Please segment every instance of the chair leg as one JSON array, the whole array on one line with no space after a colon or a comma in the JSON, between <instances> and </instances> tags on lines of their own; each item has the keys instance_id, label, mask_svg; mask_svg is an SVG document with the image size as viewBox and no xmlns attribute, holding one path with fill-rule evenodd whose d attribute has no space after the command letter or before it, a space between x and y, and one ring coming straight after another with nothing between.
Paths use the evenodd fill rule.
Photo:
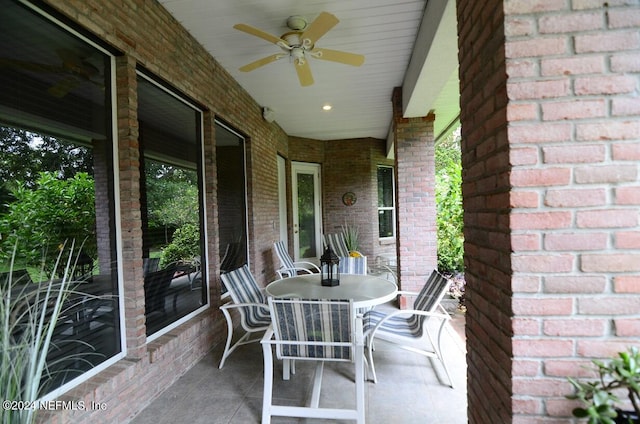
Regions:
<instances>
[{"instance_id":1,"label":"chair leg","mask_svg":"<svg viewBox=\"0 0 640 424\"><path fill-rule=\"evenodd\" d=\"M222 311L225 316L227 323L227 338L224 351L222 357L221 361L219 365L219 369L222 369L226 360L235 349L241 345L246 343L252 333L246 332L232 347L231 344L233 336L233 324L232 319L230 313L226 309L222 309Z\"/></svg>"},{"instance_id":2,"label":"chair leg","mask_svg":"<svg viewBox=\"0 0 640 424\"><path fill-rule=\"evenodd\" d=\"M365 380L364 363L365 361L363 348L356 349L355 366L356 401L357 424L365 424Z\"/></svg>"},{"instance_id":3,"label":"chair leg","mask_svg":"<svg viewBox=\"0 0 640 424\"><path fill-rule=\"evenodd\" d=\"M319 406L320 395L322 383L324 365L324 361L318 361L315 371L314 377L314 381L310 404L310 408L318 408Z\"/></svg>"},{"instance_id":4,"label":"chair leg","mask_svg":"<svg viewBox=\"0 0 640 424\"><path fill-rule=\"evenodd\" d=\"M270 424L271 420L272 392L273 392L273 355L271 346L267 344L263 344L264 372L263 408L262 409L262 424Z\"/></svg>"},{"instance_id":5,"label":"chair leg","mask_svg":"<svg viewBox=\"0 0 640 424\"><path fill-rule=\"evenodd\" d=\"M442 340L442 335L447 321L443 321L438 332L437 342L434 346L438 358L442 364L450 384L448 385L452 388L454 388L454 384L448 368L443 355L442 354L441 344Z\"/></svg>"},{"instance_id":6,"label":"chair leg","mask_svg":"<svg viewBox=\"0 0 640 424\"><path fill-rule=\"evenodd\" d=\"M369 370L369 376L371 380L374 384L377 383L377 378L372 354L373 346L373 338L371 338L367 344L367 354Z\"/></svg>"},{"instance_id":7,"label":"chair leg","mask_svg":"<svg viewBox=\"0 0 640 424\"><path fill-rule=\"evenodd\" d=\"M289 359L284 359L283 362L283 380L287 381L290 379L291 369L291 360Z\"/></svg>"}]
</instances>

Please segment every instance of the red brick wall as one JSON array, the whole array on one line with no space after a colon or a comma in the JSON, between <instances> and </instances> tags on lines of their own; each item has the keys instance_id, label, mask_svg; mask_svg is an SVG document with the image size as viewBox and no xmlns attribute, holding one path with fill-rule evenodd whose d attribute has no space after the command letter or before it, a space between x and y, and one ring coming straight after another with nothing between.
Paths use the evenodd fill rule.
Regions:
<instances>
[{"instance_id":1,"label":"red brick wall","mask_svg":"<svg viewBox=\"0 0 640 424\"><path fill-rule=\"evenodd\" d=\"M590 359L609 356L631 344L638 345L640 318L640 245L638 241L640 190L638 167L640 128L638 95L640 64L640 15L638 7L627 2L602 2L574 1L571 8L563 2L505 2L506 70L509 76L507 90L510 101L507 110L509 121L508 140L513 154L511 179L514 209L511 214L514 330L513 399L515 423L548 422L568 419L575 404L563 398L570 390L565 377L584 375L582 365ZM628 281L627 291L619 285L620 281Z\"/></svg>"},{"instance_id":2,"label":"red brick wall","mask_svg":"<svg viewBox=\"0 0 640 424\"><path fill-rule=\"evenodd\" d=\"M322 141L291 137L288 159L292 161L310 162L322 164L322 188L324 233L337 233L345 223L356 226L359 231L359 251L372 260L379 255L388 254L395 255L395 244L384 244L379 241L378 234L377 201L377 165L393 165L394 161L385 157L385 140L373 139L357 139ZM357 200L354 206L345 206L342 202L343 193L351 191L356 194Z\"/></svg>"},{"instance_id":3,"label":"red brick wall","mask_svg":"<svg viewBox=\"0 0 640 424\"><path fill-rule=\"evenodd\" d=\"M509 153L506 132L507 118L506 105L507 101L505 74L502 0L480 1L459 0L457 4L461 98L463 185L463 201L465 228L465 276L467 283L466 301L468 308L466 316L468 399L468 418L470 423L511 423L511 377L512 372L511 321L511 275L509 225Z\"/></svg>"},{"instance_id":4,"label":"red brick wall","mask_svg":"<svg viewBox=\"0 0 640 424\"><path fill-rule=\"evenodd\" d=\"M402 118L402 89L395 88L392 97L394 116L394 132L395 136L396 178L397 247L399 284L403 290L419 292L424 285L428 276L437 266L435 183L435 158L433 124L435 118L433 114L417 118ZM401 307L411 307L413 300L403 297L399 300Z\"/></svg>"},{"instance_id":5,"label":"red brick wall","mask_svg":"<svg viewBox=\"0 0 640 424\"><path fill-rule=\"evenodd\" d=\"M638 170L640 122L637 96L640 70L640 17L637 6L627 2L559 1L500 1L478 2L458 0L463 153L466 268L468 287L467 326L469 421L473 423L568 423L574 403L564 397L572 391L565 377L585 375L581 366L594 359L608 356L638 342L640 322L640 247L638 232Z\"/></svg>"}]
</instances>

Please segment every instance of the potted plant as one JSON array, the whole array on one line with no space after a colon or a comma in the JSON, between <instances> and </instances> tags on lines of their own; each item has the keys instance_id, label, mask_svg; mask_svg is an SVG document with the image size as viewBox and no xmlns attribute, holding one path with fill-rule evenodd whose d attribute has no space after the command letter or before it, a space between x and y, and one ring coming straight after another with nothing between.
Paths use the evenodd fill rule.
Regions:
<instances>
[{"instance_id":1,"label":"potted plant","mask_svg":"<svg viewBox=\"0 0 640 424\"><path fill-rule=\"evenodd\" d=\"M583 382L568 378L576 391L574 395L566 396L570 399L579 399L584 406L573 409L573 416L580 418L587 418L589 424L640 424L640 350L634 346L623 352L619 352L617 356L605 362L594 360L593 363L597 368L599 378L595 381ZM627 405L623 406L620 397L625 394L629 401ZM629 407L633 410L622 410Z\"/></svg>"},{"instance_id":2,"label":"potted plant","mask_svg":"<svg viewBox=\"0 0 640 424\"><path fill-rule=\"evenodd\" d=\"M351 257L359 257L363 255L358 251L359 245L359 232L357 227L349 225L345 222L342 226L342 231L345 243L347 248L349 252Z\"/></svg>"}]
</instances>

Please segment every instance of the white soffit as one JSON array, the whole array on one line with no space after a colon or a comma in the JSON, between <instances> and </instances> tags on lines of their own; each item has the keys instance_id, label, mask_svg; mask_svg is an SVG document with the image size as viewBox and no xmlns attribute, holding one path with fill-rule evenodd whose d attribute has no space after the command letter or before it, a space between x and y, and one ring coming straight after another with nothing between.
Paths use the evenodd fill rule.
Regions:
<instances>
[{"instance_id":1,"label":"white soffit","mask_svg":"<svg viewBox=\"0 0 640 424\"><path fill-rule=\"evenodd\" d=\"M435 110L436 116L436 121L442 121L435 127L445 127L457 117L459 108L459 102L455 102L455 107L451 107L452 95L458 100L458 63L457 24L455 0L429 0L425 9L423 19L418 34L412 56L404 78L403 87L403 114L405 118L426 116L430 111ZM437 110L438 103L443 104L442 100L445 95L449 100L447 109Z\"/></svg>"}]
</instances>

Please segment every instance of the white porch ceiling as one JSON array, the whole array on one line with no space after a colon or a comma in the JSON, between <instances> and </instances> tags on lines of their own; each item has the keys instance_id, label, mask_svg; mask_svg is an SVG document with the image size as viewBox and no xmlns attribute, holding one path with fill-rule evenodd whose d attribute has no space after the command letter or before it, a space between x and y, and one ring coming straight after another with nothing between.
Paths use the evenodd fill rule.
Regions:
<instances>
[{"instance_id":1,"label":"white porch ceiling","mask_svg":"<svg viewBox=\"0 0 640 424\"><path fill-rule=\"evenodd\" d=\"M248 92L261 105L275 111L275 120L288 135L325 140L368 137L387 138L392 117L391 95L394 87L403 86L404 116L409 117L423 116L433 109L436 115L436 136L458 117L457 46L455 12L455 0L408 0L393 2L386 0L327 0L307 1L285 0L158 0ZM360 68L332 62L310 59L315 84L301 88L292 63L285 58L247 73L238 71L241 66L281 51L276 45L234 29L233 24L244 23L277 36L287 32L286 19L292 15L302 15L311 23L322 10L333 14L341 21L315 44L319 47L363 54L366 60ZM322 106L328 103L334 107L330 112L323 111Z\"/></svg>"}]
</instances>

